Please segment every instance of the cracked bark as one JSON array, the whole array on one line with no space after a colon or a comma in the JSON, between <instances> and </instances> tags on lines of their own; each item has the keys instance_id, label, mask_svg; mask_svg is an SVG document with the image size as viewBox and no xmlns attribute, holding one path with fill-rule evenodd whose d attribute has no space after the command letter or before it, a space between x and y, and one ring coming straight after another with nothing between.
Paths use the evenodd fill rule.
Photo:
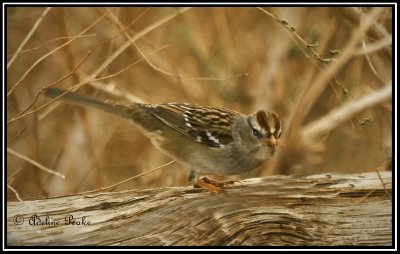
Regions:
<instances>
[{"instance_id":1,"label":"cracked bark","mask_svg":"<svg viewBox=\"0 0 400 254\"><path fill-rule=\"evenodd\" d=\"M202 190L185 187L150 189L75 195L28 201L7 203L7 246L48 245L78 246L87 245L155 245L159 246L184 245L202 245L213 246L217 245L300 246L343 245L388 246L392 245L392 195L391 172L381 172L384 186L376 173L351 174L343 175L275 176L263 178L248 179L227 188L227 194L211 194ZM65 217L70 215L74 216L75 224L83 221L91 225L66 225ZM30 225L40 222L46 225ZM36 213L37 219L32 218Z\"/></svg>"}]
</instances>

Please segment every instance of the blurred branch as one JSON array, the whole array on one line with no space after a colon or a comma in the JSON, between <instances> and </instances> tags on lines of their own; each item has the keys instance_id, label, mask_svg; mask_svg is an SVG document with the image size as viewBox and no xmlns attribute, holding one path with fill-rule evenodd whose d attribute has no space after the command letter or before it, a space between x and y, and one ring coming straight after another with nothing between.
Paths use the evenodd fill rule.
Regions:
<instances>
[{"instance_id":1,"label":"blurred branch","mask_svg":"<svg viewBox=\"0 0 400 254\"><path fill-rule=\"evenodd\" d=\"M43 86L42 89L48 88L60 83L65 80L69 77L73 75L83 64L96 49L101 45L102 45L102 41L96 45L90 50L87 53L77 65L67 74L63 76L57 80L49 84ZM21 118L25 116L33 113L37 111L39 109L37 108L29 112L26 112L34 105L38 99L41 93L41 90L35 94L33 100L29 103L27 107L26 107L21 111L20 111L16 117L12 119L7 122L8 125Z\"/></svg>"},{"instance_id":2,"label":"blurred branch","mask_svg":"<svg viewBox=\"0 0 400 254\"><path fill-rule=\"evenodd\" d=\"M42 13L41 15L30 30L29 32L20 45L17 50L13 55L12 59L8 62L7 66L7 70L8 70L19 54L24 46L32 36L44 18L48 13L51 9L51 7L47 7Z\"/></svg>"},{"instance_id":3,"label":"blurred branch","mask_svg":"<svg viewBox=\"0 0 400 254\"><path fill-rule=\"evenodd\" d=\"M78 89L88 84L89 83L103 80L112 78L131 68L133 66L139 63L145 59L142 58L130 64L126 67L112 74L98 78L90 79L90 77L85 78L84 80L66 90L65 93L76 91ZM8 125L28 115L36 112L44 108L48 105L52 103L60 98L66 94L63 94L59 96L40 106L28 112L26 112L30 107L27 108L23 111L16 117L8 121L7 124ZM32 106L42 92L42 90L51 86L52 86L58 82L59 81L56 81L49 85L43 87L41 91L38 92L35 96L34 101L29 105ZM165 46L160 48L149 54L150 55L154 54L166 47Z\"/></svg>"},{"instance_id":4,"label":"blurred branch","mask_svg":"<svg viewBox=\"0 0 400 254\"><path fill-rule=\"evenodd\" d=\"M206 191L189 187L181 187L135 190L66 196L46 199L7 203L7 246L60 245L97 245L130 246L134 245L165 246L306 246L362 246L389 246L393 244L392 225L392 204L385 194L385 188L391 191L392 172L381 172L383 185L376 173L335 175L281 176L248 179L226 189L228 194L211 195ZM45 223L60 222L55 225Z\"/></svg>"},{"instance_id":5,"label":"blurred branch","mask_svg":"<svg viewBox=\"0 0 400 254\"><path fill-rule=\"evenodd\" d=\"M271 167L276 173L283 174L291 173L292 169L298 167L304 169L305 165L317 164L322 162L322 155L326 149L322 142L307 142L309 138L301 132L304 120L330 82L335 76L355 54L355 49L362 40L366 32L376 21L384 10L384 8L374 8L367 14L361 16L364 20L358 28L354 29L339 57L325 68L324 71L317 76L315 81L309 84L301 95L297 99L297 101L294 105L293 110L286 122L285 132L281 141L281 147L276 154ZM312 127L305 133L308 135L316 135L325 128L328 130L333 127L335 123L329 122L332 125L326 126L320 123ZM346 89L342 92L346 95Z\"/></svg>"},{"instance_id":6,"label":"blurred branch","mask_svg":"<svg viewBox=\"0 0 400 254\"><path fill-rule=\"evenodd\" d=\"M384 181L380 172L378 168L377 167L376 172L377 174L381 183L384 188L386 196L391 202L393 205L392 198L392 197L389 191L386 187L388 184L391 184L391 182L389 183ZM391 169L390 170L391 172Z\"/></svg>"},{"instance_id":7,"label":"blurred branch","mask_svg":"<svg viewBox=\"0 0 400 254\"><path fill-rule=\"evenodd\" d=\"M157 21L138 32L132 39L132 41L135 41L144 36L148 33L152 31L165 23L171 20L182 13L190 9L192 7L184 7L186 8L181 8L176 11L176 12L166 16ZM127 40L124 44L119 47L113 54L106 59L104 61L95 71L93 71L90 77L95 78L113 61L132 44L131 40Z\"/></svg>"},{"instance_id":8,"label":"blurred branch","mask_svg":"<svg viewBox=\"0 0 400 254\"><path fill-rule=\"evenodd\" d=\"M283 19L276 15L260 7L257 7L260 11L266 14L277 21L279 23L285 27L291 34L293 34L296 39L301 42L302 45L301 46L295 41L296 43L303 52L308 56L308 54L304 49L304 48L308 48L309 50L313 55L315 59L319 59L320 57L320 55L313 49L314 48L309 46L310 44L305 41L296 31L296 30L295 26L291 25L287 20Z\"/></svg>"},{"instance_id":9,"label":"blurred branch","mask_svg":"<svg viewBox=\"0 0 400 254\"><path fill-rule=\"evenodd\" d=\"M382 77L378 72L372 62L370 56L369 58L369 53L365 53L364 55L371 70L379 80L383 83L385 83L384 79ZM365 39L363 39L362 44L364 51L364 52L368 52L366 44ZM390 44L391 42L391 36L390 39Z\"/></svg>"},{"instance_id":10,"label":"blurred branch","mask_svg":"<svg viewBox=\"0 0 400 254\"><path fill-rule=\"evenodd\" d=\"M344 8L342 9L343 13L349 13L348 17L350 17L354 23L359 23L360 19L360 15L361 16L365 14L360 7L353 7L349 8ZM385 26L378 22L375 22L372 27L372 31L371 32L373 37L386 37L391 35L392 34L386 30ZM388 10L391 8L389 7L386 9Z\"/></svg>"},{"instance_id":11,"label":"blurred branch","mask_svg":"<svg viewBox=\"0 0 400 254\"><path fill-rule=\"evenodd\" d=\"M118 56L127 48L131 45L131 41L126 41L119 49L115 51L113 55L104 60L104 62L83 81L76 85L70 88L71 91L74 91L78 89L82 86L90 82L98 81L110 78L115 76L129 68L144 59L137 61L130 65L126 68L114 74L99 78L96 78L103 70L105 68ZM45 58L66 45L83 34L101 20L105 16L107 12L105 12L101 17L94 22L77 36L55 49L50 52L42 57L31 66L24 74L9 92L7 96L9 96L13 91L23 80L31 70ZM136 40L147 34L149 32L182 13L191 8L180 8L177 12L167 16L163 18L144 29L136 35L132 40ZM32 103L28 107L18 114L18 116L8 121L7 124L8 125L25 116L33 113L46 106L48 104L43 105L39 107L34 110L27 112L28 109L35 103L40 93L39 91L36 95ZM90 50L86 57L84 59L73 71L64 77L51 84L46 86L46 88L51 86L62 81L67 77L73 74L74 72L93 51L93 50L103 43L99 43L94 49ZM147 55L148 57L162 49L166 47L164 46L159 49ZM56 101L56 98L49 102Z\"/></svg>"},{"instance_id":12,"label":"blurred branch","mask_svg":"<svg viewBox=\"0 0 400 254\"><path fill-rule=\"evenodd\" d=\"M52 50L38 59L38 60L29 67L16 83L12 86L7 94L8 98L16 88L19 84L20 85L30 72L40 63L49 56L53 54L70 43L71 43L76 39L80 37L90 29L102 19L105 15L105 12L103 15L93 22L86 28L77 35L71 38L71 39L64 43L60 46Z\"/></svg>"},{"instance_id":13,"label":"blurred branch","mask_svg":"<svg viewBox=\"0 0 400 254\"><path fill-rule=\"evenodd\" d=\"M95 81L97 82L90 82L88 85L97 89L101 91L116 97L125 99L129 102L134 103L147 103L146 101L140 98L125 90L122 90L118 88L116 84L99 82Z\"/></svg>"},{"instance_id":14,"label":"blurred branch","mask_svg":"<svg viewBox=\"0 0 400 254\"><path fill-rule=\"evenodd\" d=\"M7 58L17 55L25 54L26 53L37 50L51 43L63 40L71 39L75 37L67 36L63 36L65 37L60 37L49 40L35 47L26 49L19 52L12 53L8 55L7 54ZM89 34L80 36L78 37L80 38L94 37L97 35L93 34Z\"/></svg>"},{"instance_id":15,"label":"blurred branch","mask_svg":"<svg viewBox=\"0 0 400 254\"><path fill-rule=\"evenodd\" d=\"M36 66L7 99L8 143L32 148L26 156L58 172L74 177L60 184L58 177L35 170L34 177L40 176L40 181L26 181L25 171L32 165L8 153L8 183L20 193L22 199L26 200L27 193L50 196L96 190L95 194L112 191L108 186L168 162L165 155L156 149L140 131L95 112L75 111L57 108L60 103L41 96L41 88L55 86L65 89L89 89L81 92L98 93L99 99L143 102L142 98L157 103L172 101L185 101L199 104L230 108L245 113L261 108L275 109L281 117L284 130L278 149L272 161L242 177L268 175L273 171L283 174L320 172L359 172L382 163L392 147L392 105L389 100L363 112L338 127L327 126L312 144L303 139L303 132L314 122L346 105L391 82L393 48L388 39L393 35L391 23L394 9L387 7L352 50L352 55L336 73L329 73L328 82L312 104L309 112L298 126L290 127L296 111L303 111L299 101L321 77L341 56L353 33L360 29L360 20L372 13L374 7L352 9L348 7L320 8L263 7L281 17L275 19L256 8L158 8L144 7L111 9L118 21L108 14L97 24L73 42L49 56ZM8 72L8 89L12 87L37 59L74 37L107 11L105 7L93 8L68 8L50 11L20 52L15 52L45 8L33 7L11 15L12 21L7 23L9 43L14 45L6 61L18 55ZM116 190L130 188L184 185L188 182L184 165L177 164L135 179L117 187ZM248 77L225 82L189 81L191 77L213 77L222 78L245 72L251 73ZM150 57L148 53L165 43L170 46L161 53ZM140 58L144 56L141 62L117 76L111 76ZM62 163L66 171L54 168L55 162ZM17 200L11 190L7 189L9 199ZM166 76L154 70L154 66L166 72ZM340 131L322 135L335 128ZM375 73L379 73L385 82L380 81ZM51 131L58 126L64 126L57 131ZM23 154L24 150L10 147ZM283 158L283 163L272 165ZM99 192L101 186L109 189ZM332 51L340 52L333 57ZM321 60L332 59L330 63ZM287 139L292 132L298 132Z\"/></svg>"},{"instance_id":16,"label":"blurred branch","mask_svg":"<svg viewBox=\"0 0 400 254\"><path fill-rule=\"evenodd\" d=\"M111 191L112 190L116 187L122 184L135 179L153 172L158 170L171 164L175 162L174 160L171 161L166 163L160 166L150 170L144 172L129 178L112 185L106 187L102 187L98 189L81 193L79 194L87 194L105 190Z\"/></svg>"},{"instance_id":17,"label":"blurred branch","mask_svg":"<svg viewBox=\"0 0 400 254\"><path fill-rule=\"evenodd\" d=\"M109 12L109 14L112 18L113 20L119 27L126 37L139 53L145 60L148 65L155 70L167 76L179 79L197 80L206 81L225 81L236 78L249 75L246 73L238 74L227 77L222 78L204 77L195 77L178 75L167 71L159 67L151 61L150 60L143 51L137 44L135 39L126 31L128 27L124 27L124 26L112 12Z\"/></svg>"},{"instance_id":18,"label":"blurred branch","mask_svg":"<svg viewBox=\"0 0 400 254\"><path fill-rule=\"evenodd\" d=\"M362 48L358 49L355 54L357 56L374 53L380 50L390 46L392 45L392 35L388 35L388 36L378 41L371 43L370 43L367 45L366 45L364 40L363 43L364 41Z\"/></svg>"},{"instance_id":19,"label":"blurred branch","mask_svg":"<svg viewBox=\"0 0 400 254\"><path fill-rule=\"evenodd\" d=\"M302 132L302 136L307 139L314 139L331 131L344 122L349 120L355 116L368 108L381 103L388 100L392 97L392 84L386 84L381 90L372 92L355 101L349 102L334 110L328 114L310 123L304 127Z\"/></svg>"},{"instance_id":20,"label":"blurred branch","mask_svg":"<svg viewBox=\"0 0 400 254\"><path fill-rule=\"evenodd\" d=\"M16 175L20 172L21 172L21 171L23 167L20 167L17 169L11 174L7 177L7 182L11 184L14 180ZM8 171L7 173L9 173Z\"/></svg>"},{"instance_id":21,"label":"blurred branch","mask_svg":"<svg viewBox=\"0 0 400 254\"><path fill-rule=\"evenodd\" d=\"M312 43L314 44L308 42L300 36L300 34L296 31L296 27L290 24L287 20L283 19L276 15L260 7L257 8L264 13L273 18L289 32L289 35L292 40L314 66L323 73L329 68L329 64L336 59L340 52L339 50L329 50L328 53L322 54L318 53L314 48L318 45L318 42ZM336 94L339 99L340 97L340 93L344 95L346 99L349 99L349 91L342 83L337 80L335 73L328 73L327 71L327 75L331 75L328 77L334 81L327 83L331 85L332 89ZM304 84L303 87L305 87L304 94L305 94L310 84ZM324 35L329 37L327 33ZM293 114L291 118L293 120ZM295 120L294 123L298 123Z\"/></svg>"},{"instance_id":22,"label":"blurred branch","mask_svg":"<svg viewBox=\"0 0 400 254\"><path fill-rule=\"evenodd\" d=\"M8 145L9 145L23 134L27 129L26 127L25 127L21 129L15 136L8 139L7 144Z\"/></svg>"},{"instance_id":23,"label":"blurred branch","mask_svg":"<svg viewBox=\"0 0 400 254\"><path fill-rule=\"evenodd\" d=\"M65 179L65 177L64 175L57 172L48 168L37 162L17 152L10 148L7 148L7 152L25 161L26 161L42 170L54 175L55 175L61 178L61 179Z\"/></svg>"},{"instance_id":24,"label":"blurred branch","mask_svg":"<svg viewBox=\"0 0 400 254\"><path fill-rule=\"evenodd\" d=\"M23 202L23 201L20 197L18 193L11 185L7 184L7 186L15 195L18 200L18 201Z\"/></svg>"},{"instance_id":25,"label":"blurred branch","mask_svg":"<svg viewBox=\"0 0 400 254\"><path fill-rule=\"evenodd\" d=\"M341 55L330 65L326 69L316 80L304 93L296 107L297 109L294 114L294 119L291 126L290 126L292 130L297 130L302 123L307 114L326 87L329 83L329 81L334 74L336 73L354 56L355 48L362 39L365 33L382 13L384 9L379 8L375 8L371 10L370 14L366 15L365 20L362 26L354 30L347 44L344 48Z\"/></svg>"}]
</instances>

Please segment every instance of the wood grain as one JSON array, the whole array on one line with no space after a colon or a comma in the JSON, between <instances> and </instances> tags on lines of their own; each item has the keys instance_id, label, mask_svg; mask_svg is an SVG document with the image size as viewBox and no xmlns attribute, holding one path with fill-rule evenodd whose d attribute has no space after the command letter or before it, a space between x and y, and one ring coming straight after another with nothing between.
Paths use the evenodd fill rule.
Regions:
<instances>
[{"instance_id":1,"label":"wood grain","mask_svg":"<svg viewBox=\"0 0 400 254\"><path fill-rule=\"evenodd\" d=\"M232 246L320 246L325 245L346 246L350 245L375 246L392 246L392 240L392 181L391 172L381 172L382 179L375 173L341 175L275 176L263 178L248 179L227 188L227 194L211 194L203 190L186 187L134 190L81 195L75 195L28 201L7 203L7 246L44 245L48 246L65 245L79 246L86 245L116 245L193 246L214 246L219 245ZM83 221L91 225L65 225L65 216L73 215L76 223ZM35 213L44 225L29 225L40 220L32 220Z\"/></svg>"}]
</instances>

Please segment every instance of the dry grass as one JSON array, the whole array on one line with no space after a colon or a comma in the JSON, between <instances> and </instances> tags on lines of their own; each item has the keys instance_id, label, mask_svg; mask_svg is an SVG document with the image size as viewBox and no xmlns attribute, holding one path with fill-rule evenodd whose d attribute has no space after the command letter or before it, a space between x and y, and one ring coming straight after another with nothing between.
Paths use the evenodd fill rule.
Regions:
<instances>
[{"instance_id":1,"label":"dry grass","mask_svg":"<svg viewBox=\"0 0 400 254\"><path fill-rule=\"evenodd\" d=\"M8 200L17 200L16 193L22 198L71 194L109 186L167 163L170 159L157 150L137 129L124 120L96 110L84 109L49 100L40 95L41 89L50 85L66 89L79 88L79 92L103 99L126 102L139 100L154 103L177 101L230 108L247 114L261 108L272 109L281 115L284 125L284 130L279 151L271 162L238 178L278 173L293 174L332 172L348 173L373 171L391 156L392 144L392 112L391 91L378 100L375 95L392 83L392 10L388 8L227 8L169 8L165 7L83 8L22 8L7 8L7 130L8 146L14 153L7 154ZM161 169L119 185L118 189L186 185L187 172L180 164L174 163ZM371 98L368 105L345 115L345 107ZM40 169L37 164L66 176L64 180ZM340 116L332 116L339 111Z\"/></svg>"}]
</instances>

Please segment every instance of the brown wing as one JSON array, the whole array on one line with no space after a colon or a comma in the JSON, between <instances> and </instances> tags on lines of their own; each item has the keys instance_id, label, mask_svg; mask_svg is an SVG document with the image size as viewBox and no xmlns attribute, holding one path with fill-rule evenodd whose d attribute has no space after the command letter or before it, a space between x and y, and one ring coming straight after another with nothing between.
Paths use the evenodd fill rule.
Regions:
<instances>
[{"instance_id":1,"label":"brown wing","mask_svg":"<svg viewBox=\"0 0 400 254\"><path fill-rule=\"evenodd\" d=\"M169 126L186 135L198 142L214 148L219 148L230 143L233 140L231 131L234 120L243 115L237 112L225 109L210 107L204 107L196 105L184 103L168 103L166 104L141 104L141 107L155 116Z\"/></svg>"}]
</instances>

